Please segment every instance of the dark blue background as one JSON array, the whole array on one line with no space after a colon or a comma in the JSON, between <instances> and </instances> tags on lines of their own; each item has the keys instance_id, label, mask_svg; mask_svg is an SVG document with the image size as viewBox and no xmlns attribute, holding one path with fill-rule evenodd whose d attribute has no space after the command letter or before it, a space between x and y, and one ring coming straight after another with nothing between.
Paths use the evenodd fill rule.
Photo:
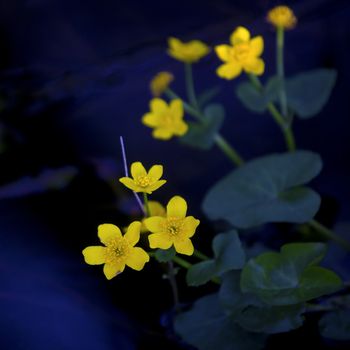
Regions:
<instances>
[{"instance_id":1,"label":"dark blue background","mask_svg":"<svg viewBox=\"0 0 350 350\"><path fill-rule=\"evenodd\" d=\"M118 135L124 135L129 162L140 160L148 166L157 163L164 164L167 187L156 193L157 198L166 201L175 193L189 199L191 213L201 217L200 203L209 186L231 169L231 165L217 148L204 153L178 145L177 141L163 142L151 139L150 130L141 124L140 118L148 109L150 78L160 70L170 70L175 76L174 89L184 97L183 66L166 55L166 38L172 35L185 40L200 39L213 46L228 41L229 35L236 26L243 25L250 29L253 35L263 35L265 40L266 77L274 72L274 32L265 20L266 11L278 2L269 0L241 1L218 0L212 1L20 0L1 0L0 6L0 94L3 107L0 118L0 133L7 148L1 153L0 194L0 349L120 349L173 347L159 324L160 315L171 307L172 295L159 266L151 262L142 273L129 270L110 282L105 279L101 268L85 265L80 252L85 246L98 244L96 229L99 223L111 222L121 226L128 224L130 211L137 211L132 196L115 181L123 174ZM329 225L349 220L350 202L350 169L348 162L350 155L350 94L349 44L350 40L350 3L345 0L287 1L293 7L299 20L297 28L286 34L286 74L322 67L338 69L338 80L330 101L320 115L311 120L294 122L298 148L319 151L324 161L324 169L313 185L325 198L330 214L320 219ZM229 82L221 80L214 74L219 60L212 54L193 67L198 90L217 85L222 89L217 101L225 104L228 113L223 134L248 159L285 148L280 131L268 115L260 115L247 112L234 95L234 88L242 78ZM181 290L183 301L188 301L198 292ZM208 241L211 235L203 229L196 237L197 244L207 235ZM49 169L63 169L67 173L44 173ZM316 335L314 341L322 348Z\"/></svg>"}]
</instances>

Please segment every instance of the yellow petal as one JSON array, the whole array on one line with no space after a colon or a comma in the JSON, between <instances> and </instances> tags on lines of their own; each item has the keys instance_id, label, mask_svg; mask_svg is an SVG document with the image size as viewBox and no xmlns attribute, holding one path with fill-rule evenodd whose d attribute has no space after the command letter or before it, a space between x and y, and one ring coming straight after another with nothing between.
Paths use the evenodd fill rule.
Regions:
<instances>
[{"instance_id":1,"label":"yellow petal","mask_svg":"<svg viewBox=\"0 0 350 350\"><path fill-rule=\"evenodd\" d=\"M112 239L119 238L122 236L121 233L120 229L116 226L112 224L103 224L98 226L98 236L101 242L106 245Z\"/></svg>"},{"instance_id":2,"label":"yellow petal","mask_svg":"<svg viewBox=\"0 0 350 350\"><path fill-rule=\"evenodd\" d=\"M194 250L193 244L192 243L190 239L184 239L186 240L176 241L174 242L174 246L176 251L181 254L189 255L189 256L193 254Z\"/></svg>"},{"instance_id":3,"label":"yellow petal","mask_svg":"<svg viewBox=\"0 0 350 350\"><path fill-rule=\"evenodd\" d=\"M160 179L162 177L163 173L163 166L161 165L153 165L149 171L148 174L149 177L153 178L154 181L156 181Z\"/></svg>"},{"instance_id":4,"label":"yellow petal","mask_svg":"<svg viewBox=\"0 0 350 350\"><path fill-rule=\"evenodd\" d=\"M187 204L185 200L181 197L179 196L175 196L168 202L167 207L167 217L185 218L187 210Z\"/></svg>"},{"instance_id":5,"label":"yellow petal","mask_svg":"<svg viewBox=\"0 0 350 350\"><path fill-rule=\"evenodd\" d=\"M170 102L170 109L171 113L175 120L176 119L182 119L183 117L184 112L183 111L183 104L181 100L179 99L175 99Z\"/></svg>"},{"instance_id":6,"label":"yellow petal","mask_svg":"<svg viewBox=\"0 0 350 350\"><path fill-rule=\"evenodd\" d=\"M182 231L183 235L189 238L193 236L200 222L197 218L196 220L193 216L189 216L184 219L184 221Z\"/></svg>"},{"instance_id":7,"label":"yellow petal","mask_svg":"<svg viewBox=\"0 0 350 350\"><path fill-rule=\"evenodd\" d=\"M141 222L137 221L133 221L129 226L126 233L125 232L124 238L133 246L139 241L140 237Z\"/></svg>"},{"instance_id":8,"label":"yellow petal","mask_svg":"<svg viewBox=\"0 0 350 350\"><path fill-rule=\"evenodd\" d=\"M257 57L261 55L263 51L264 47L264 42L262 37L261 36L257 36L253 38L252 38L250 42L250 44L251 54Z\"/></svg>"},{"instance_id":9,"label":"yellow petal","mask_svg":"<svg viewBox=\"0 0 350 350\"><path fill-rule=\"evenodd\" d=\"M162 204L156 201L149 201L150 216L164 216L166 215L166 211Z\"/></svg>"},{"instance_id":10,"label":"yellow petal","mask_svg":"<svg viewBox=\"0 0 350 350\"><path fill-rule=\"evenodd\" d=\"M118 274L122 272L125 268L125 263L106 263L104 266L103 271L107 279L109 280L116 276Z\"/></svg>"},{"instance_id":11,"label":"yellow petal","mask_svg":"<svg viewBox=\"0 0 350 350\"><path fill-rule=\"evenodd\" d=\"M169 140L173 135L173 131L167 128L156 128L152 133L153 137L157 139L165 140Z\"/></svg>"},{"instance_id":12,"label":"yellow petal","mask_svg":"<svg viewBox=\"0 0 350 350\"><path fill-rule=\"evenodd\" d=\"M239 26L233 32L230 37L230 42L234 45L244 42L248 42L250 38L250 32L245 27Z\"/></svg>"},{"instance_id":13,"label":"yellow petal","mask_svg":"<svg viewBox=\"0 0 350 350\"><path fill-rule=\"evenodd\" d=\"M131 174L134 179L135 179L141 176L147 176L147 173L144 167L141 162L133 162L131 166Z\"/></svg>"},{"instance_id":14,"label":"yellow petal","mask_svg":"<svg viewBox=\"0 0 350 350\"><path fill-rule=\"evenodd\" d=\"M152 216L154 217L146 218L144 221L144 223L147 229L152 232L158 232L156 233L163 231L165 218L160 216Z\"/></svg>"},{"instance_id":15,"label":"yellow petal","mask_svg":"<svg viewBox=\"0 0 350 350\"><path fill-rule=\"evenodd\" d=\"M138 271L142 270L146 262L150 260L149 256L142 248L136 247L131 249L130 254L126 260L126 265L133 269Z\"/></svg>"},{"instance_id":16,"label":"yellow petal","mask_svg":"<svg viewBox=\"0 0 350 350\"><path fill-rule=\"evenodd\" d=\"M150 102L150 109L152 113L160 115L168 111L168 107L167 103L163 100L159 98L153 98Z\"/></svg>"},{"instance_id":17,"label":"yellow petal","mask_svg":"<svg viewBox=\"0 0 350 350\"><path fill-rule=\"evenodd\" d=\"M139 188L132 179L128 177L123 177L118 180L125 186L130 189L134 191L137 191Z\"/></svg>"},{"instance_id":18,"label":"yellow petal","mask_svg":"<svg viewBox=\"0 0 350 350\"><path fill-rule=\"evenodd\" d=\"M152 194L151 193L159 188L166 183L166 180L160 180L155 183L148 186L144 189L148 194Z\"/></svg>"},{"instance_id":19,"label":"yellow petal","mask_svg":"<svg viewBox=\"0 0 350 350\"><path fill-rule=\"evenodd\" d=\"M174 135L179 136L183 136L188 130L188 126L182 119L174 124L174 129L173 131Z\"/></svg>"},{"instance_id":20,"label":"yellow petal","mask_svg":"<svg viewBox=\"0 0 350 350\"><path fill-rule=\"evenodd\" d=\"M171 49L176 50L180 48L181 46L182 48L183 43L178 39L174 37L170 37L169 39L168 37L168 45L170 48Z\"/></svg>"},{"instance_id":21,"label":"yellow petal","mask_svg":"<svg viewBox=\"0 0 350 350\"><path fill-rule=\"evenodd\" d=\"M142 123L147 126L151 127L155 127L159 125L161 121L161 119L159 115L157 114L151 113L147 113L143 115L142 119Z\"/></svg>"},{"instance_id":22,"label":"yellow petal","mask_svg":"<svg viewBox=\"0 0 350 350\"><path fill-rule=\"evenodd\" d=\"M225 62L230 61L231 57L232 57L231 53L232 49L231 46L227 45L219 45L215 47L215 51L217 55L221 60Z\"/></svg>"},{"instance_id":23,"label":"yellow petal","mask_svg":"<svg viewBox=\"0 0 350 350\"><path fill-rule=\"evenodd\" d=\"M244 70L249 73L252 73L256 75L262 75L264 71L264 62L262 59L258 58L253 58L249 60L246 61L244 65Z\"/></svg>"},{"instance_id":24,"label":"yellow petal","mask_svg":"<svg viewBox=\"0 0 350 350\"><path fill-rule=\"evenodd\" d=\"M216 71L218 76L222 78L230 80L238 76L242 71L242 67L240 63L234 61L234 62L224 64L218 67Z\"/></svg>"},{"instance_id":25,"label":"yellow petal","mask_svg":"<svg viewBox=\"0 0 350 350\"><path fill-rule=\"evenodd\" d=\"M86 248L82 251L86 263L92 265L97 265L105 263L105 249L107 248L100 246L91 246Z\"/></svg>"},{"instance_id":26,"label":"yellow petal","mask_svg":"<svg viewBox=\"0 0 350 350\"><path fill-rule=\"evenodd\" d=\"M153 233L155 234L150 234L148 237L150 247L153 249L155 248L168 249L172 246L173 242L172 241L168 239L167 235L162 233Z\"/></svg>"}]
</instances>

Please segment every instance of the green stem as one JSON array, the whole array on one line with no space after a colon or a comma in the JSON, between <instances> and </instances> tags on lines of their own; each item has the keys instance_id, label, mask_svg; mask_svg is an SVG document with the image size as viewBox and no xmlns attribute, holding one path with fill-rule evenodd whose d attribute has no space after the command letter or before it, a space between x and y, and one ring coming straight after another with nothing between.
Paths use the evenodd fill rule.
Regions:
<instances>
[{"instance_id":1,"label":"green stem","mask_svg":"<svg viewBox=\"0 0 350 350\"><path fill-rule=\"evenodd\" d=\"M192 265L192 264L181 258L177 256L174 256L173 261L179 265L180 266L186 269L189 269Z\"/></svg>"},{"instance_id":2,"label":"green stem","mask_svg":"<svg viewBox=\"0 0 350 350\"><path fill-rule=\"evenodd\" d=\"M276 36L276 56L277 74L280 79L281 83L281 89L279 95L281 111L282 111L282 114L286 119L288 110L287 105L287 98L285 89L284 72L284 28L282 27L277 27Z\"/></svg>"},{"instance_id":3,"label":"green stem","mask_svg":"<svg viewBox=\"0 0 350 350\"><path fill-rule=\"evenodd\" d=\"M278 124L281 129L283 133L288 150L292 152L296 150L296 146L294 136L291 128L289 124L288 124L283 116L278 110L272 102L268 103L267 108L270 113L277 124ZM263 92L263 86L257 76L252 74L248 74L249 79L252 84L259 92Z\"/></svg>"},{"instance_id":4,"label":"green stem","mask_svg":"<svg viewBox=\"0 0 350 350\"><path fill-rule=\"evenodd\" d=\"M200 251L196 249L195 248L194 253L193 255L199 259L205 261L205 260L209 260L209 257L204 254Z\"/></svg>"},{"instance_id":5,"label":"green stem","mask_svg":"<svg viewBox=\"0 0 350 350\"><path fill-rule=\"evenodd\" d=\"M146 213L146 217L150 217L150 212L148 200L148 196L147 193L144 192L143 195L144 202L144 206L146 210L145 209Z\"/></svg>"},{"instance_id":6,"label":"green stem","mask_svg":"<svg viewBox=\"0 0 350 350\"><path fill-rule=\"evenodd\" d=\"M227 157L237 166L241 166L244 162L244 161L237 151L228 143L220 133L217 133L214 140L216 144ZM182 100L185 111L197 120L203 122L205 117L202 112L196 109L191 105ZM181 99L174 91L169 88L165 90L165 94L172 99Z\"/></svg>"},{"instance_id":7,"label":"green stem","mask_svg":"<svg viewBox=\"0 0 350 350\"><path fill-rule=\"evenodd\" d=\"M308 224L324 237L328 239L332 240L345 249L345 250L350 251L350 242L346 240L339 236L331 230L324 226L322 224L315 220L311 220Z\"/></svg>"},{"instance_id":8,"label":"green stem","mask_svg":"<svg viewBox=\"0 0 350 350\"><path fill-rule=\"evenodd\" d=\"M194 86L193 76L192 71L192 64L190 63L185 63L185 77L186 83L187 95L191 105L197 110L199 110L199 105L197 100L195 91Z\"/></svg>"},{"instance_id":9,"label":"green stem","mask_svg":"<svg viewBox=\"0 0 350 350\"><path fill-rule=\"evenodd\" d=\"M215 140L214 138L216 144L222 151L235 165L239 166L243 165L244 161L243 160L237 151L230 145L228 143L218 132L215 136Z\"/></svg>"},{"instance_id":10,"label":"green stem","mask_svg":"<svg viewBox=\"0 0 350 350\"><path fill-rule=\"evenodd\" d=\"M177 313L179 310L179 295L174 268L173 263L171 260L169 263L168 261L168 277L172 291L174 302L174 308Z\"/></svg>"}]
</instances>

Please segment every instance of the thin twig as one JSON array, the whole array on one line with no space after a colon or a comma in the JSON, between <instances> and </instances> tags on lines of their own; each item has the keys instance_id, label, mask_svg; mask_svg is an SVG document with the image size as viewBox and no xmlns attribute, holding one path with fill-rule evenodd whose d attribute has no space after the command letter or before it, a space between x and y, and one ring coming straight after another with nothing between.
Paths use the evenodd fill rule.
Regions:
<instances>
[{"instance_id":1,"label":"thin twig","mask_svg":"<svg viewBox=\"0 0 350 350\"><path fill-rule=\"evenodd\" d=\"M124 141L122 136L120 136L120 142L122 155L124 167L125 176L128 177L128 170L126 154L125 149ZM146 212L142 202L137 193L133 191L133 193L140 208L144 215L146 215Z\"/></svg>"}]
</instances>

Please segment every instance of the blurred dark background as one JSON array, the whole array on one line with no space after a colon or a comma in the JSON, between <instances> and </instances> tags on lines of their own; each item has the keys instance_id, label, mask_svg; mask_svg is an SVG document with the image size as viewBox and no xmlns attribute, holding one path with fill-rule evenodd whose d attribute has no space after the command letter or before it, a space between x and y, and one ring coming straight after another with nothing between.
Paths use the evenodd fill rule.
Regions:
<instances>
[{"instance_id":1,"label":"blurred dark background","mask_svg":"<svg viewBox=\"0 0 350 350\"><path fill-rule=\"evenodd\" d=\"M148 87L151 76L162 70L169 70L175 75L174 90L184 97L183 65L166 55L166 39L175 35L183 40L200 39L213 46L227 41L232 30L239 25L247 26L254 35L263 35L265 40L266 77L274 72L274 32L265 19L266 12L280 2L265 0L168 1L68 0L0 0L0 252L0 349L86 349L113 349L180 348L168 328L163 328L172 303L171 291L166 280L162 279L163 269L154 262L148 264L142 272L127 270L115 279L107 282L100 267L87 266L83 261L81 250L87 246L98 244L97 225L108 222L123 226L129 223L131 214L138 215L132 195L116 181L123 173L119 136L124 135L129 162L142 161L145 165L164 164L167 186L155 193L156 199L165 202L176 193L188 199L191 213L204 220L199 204L209 186L231 169L231 165L218 149L202 152L182 146L175 140L163 142L152 139L149 129L141 125L140 118L148 109L150 94ZM350 169L348 162L350 155L350 67L350 3L346 0L285 1L293 8L299 21L298 26L286 34L286 74L322 67L338 69L338 79L330 101L319 115L310 120L294 122L298 147L319 152L324 159L324 169L312 186L323 196L328 215L318 218L329 226L350 221ZM212 54L194 66L195 80L198 91L214 86L222 88L216 100L225 104L228 113L222 134L248 159L271 152L284 151L283 138L270 117L247 112L234 95L234 88L242 78L229 82L221 80L214 73L220 61ZM320 340L314 325L289 335L289 344L295 346L306 334L313 339L315 348L326 349L337 346ZM208 244L213 233L204 226L194 241L209 253ZM186 289L180 282L180 294L183 302L189 302L202 292ZM277 337L268 346L272 349L287 338ZM350 278L344 263L340 267L343 278Z\"/></svg>"}]
</instances>

